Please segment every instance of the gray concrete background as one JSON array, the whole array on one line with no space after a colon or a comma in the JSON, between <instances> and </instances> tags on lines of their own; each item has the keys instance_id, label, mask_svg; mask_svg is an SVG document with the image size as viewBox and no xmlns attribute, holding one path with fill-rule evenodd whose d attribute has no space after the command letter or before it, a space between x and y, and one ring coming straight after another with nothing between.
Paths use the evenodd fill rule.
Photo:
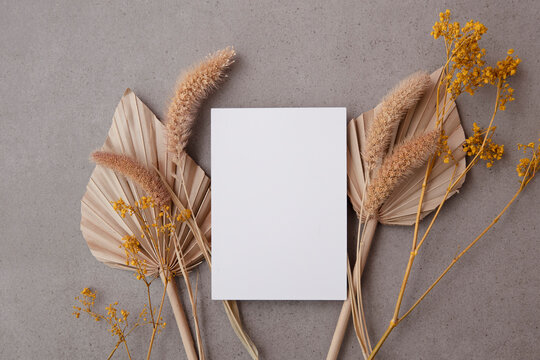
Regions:
<instances>
[{"instance_id":1,"label":"gray concrete background","mask_svg":"<svg viewBox=\"0 0 540 360\"><path fill-rule=\"evenodd\" d=\"M364 2L350 1L197 1L193 2L69 1L2 1L0 16L0 160L0 224L1 232L0 279L0 359L105 359L115 343L102 324L71 316L74 296L86 285L98 290L98 309L116 300L134 313L144 301L144 288L131 274L107 268L92 257L79 231L80 202L93 167L88 160L89 153L104 142L114 110L125 88L129 87L161 117L179 71L214 50L233 44L240 55L229 82L203 106L188 152L208 171L210 162L209 108L214 107L314 106L347 106L349 119L374 106L387 90L403 77L418 69L434 70L442 64L442 41L435 41L428 35L439 12L450 7L460 21L480 19L490 29L483 42L492 60L503 56L511 46L524 61L512 82L517 100L498 116L498 142L506 144L505 158L490 170L478 166L471 174L459 195L449 202L415 265L403 306L411 305L458 251L494 217L517 188L515 143L533 141L540 136L539 5L538 1L390 1ZM536 180L491 232L448 275L418 309L394 331L380 353L380 359L538 359L540 351L540 294L538 207L540 183ZM324 359L341 306L341 302L247 301L240 304L245 323L264 359ZM373 342L382 334L390 318L409 252L411 227L379 227L365 276L366 311ZM228 323L221 304L210 300L210 274L206 265L199 267L201 320L206 351L210 359L248 359ZM469 129L474 121L486 124L495 92L486 89L472 98L465 96L458 103L465 128ZM154 359L185 358L171 312L166 308L164 317L170 325L157 340ZM130 341L134 358L143 359L149 336L149 329L137 331ZM360 349L350 328L341 353L343 359L360 359ZM351 241L356 226L351 213ZM154 286L155 297L160 295L159 283Z\"/></svg>"}]
</instances>

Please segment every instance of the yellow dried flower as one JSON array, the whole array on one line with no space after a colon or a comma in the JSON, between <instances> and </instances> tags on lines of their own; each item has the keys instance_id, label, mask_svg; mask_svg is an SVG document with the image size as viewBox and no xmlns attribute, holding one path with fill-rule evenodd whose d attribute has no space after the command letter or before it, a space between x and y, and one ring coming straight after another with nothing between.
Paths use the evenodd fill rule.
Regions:
<instances>
[{"instance_id":1,"label":"yellow dried flower","mask_svg":"<svg viewBox=\"0 0 540 360\"><path fill-rule=\"evenodd\" d=\"M443 158L443 162L448 164L451 160L455 160L453 153L448 144L448 137L445 130L441 128L439 139L439 144L437 152L437 156Z\"/></svg>"},{"instance_id":2,"label":"yellow dried flower","mask_svg":"<svg viewBox=\"0 0 540 360\"><path fill-rule=\"evenodd\" d=\"M123 242L122 246L121 246L124 250L126 257L126 265L130 266L135 268L135 275L138 280L143 280L146 282L147 267L147 263L145 260L141 260L138 255L141 249L140 247L140 243L135 236L131 235L127 235L122 238Z\"/></svg>"},{"instance_id":3,"label":"yellow dried flower","mask_svg":"<svg viewBox=\"0 0 540 360\"><path fill-rule=\"evenodd\" d=\"M523 151L524 155L529 152L531 153L530 157L521 159L516 167L516 169L518 176L523 178L523 183L526 184L531 180L540 169L540 139L538 139L538 144L531 142L527 144L518 144L518 149Z\"/></svg>"},{"instance_id":4,"label":"yellow dried flower","mask_svg":"<svg viewBox=\"0 0 540 360\"><path fill-rule=\"evenodd\" d=\"M165 272L169 282L174 275L174 271L170 269L168 264L164 264L160 261L158 269L152 268L152 278L147 278L148 270L148 264L145 258L149 256L148 251L170 252L170 247L163 244L163 236L176 236L176 226L177 222L188 220L192 215L191 210L187 209L170 214L170 206L162 202L156 203L153 197L143 196L132 204L126 203L122 198L111 202L112 209L124 218L128 215L136 217L140 227L140 234L128 234L122 237L122 242L119 247L125 251L125 265L134 269L134 274L138 280L142 280L147 288L148 303L151 304L150 293L150 284L158 277L159 271ZM158 311L145 304L140 312L136 322L131 327L128 321L130 312L124 309L118 309L118 302L111 303L105 308L106 314L102 315L93 310L96 294L86 287L81 293L81 297L75 298L83 306L74 306L73 314L77 319L84 311L96 321L105 321L109 326L108 330L110 334L118 339L117 346L113 350L113 354L120 343L124 343L127 352L126 336L135 328L143 324L152 324L153 332L152 339L156 332L161 332L167 324L160 318L162 302ZM143 211L150 208L156 208L151 211ZM141 239L146 239L141 246Z\"/></svg>"},{"instance_id":5,"label":"yellow dried flower","mask_svg":"<svg viewBox=\"0 0 540 360\"><path fill-rule=\"evenodd\" d=\"M108 305L105 309L108 312L104 315L94 311L94 307L96 296L96 292L94 292L88 288L84 288L79 295L82 295L75 298L81 306L72 306L75 310L74 314L76 318L80 317L81 312L87 313L90 317L96 321L103 321L107 323L108 327L108 331L113 337L117 337L118 341L116 344L125 343L127 335L131 333L131 331L140 326L146 324L153 324L147 317L148 311L148 307L145 303L136 322L130 325L128 321L130 312L122 308L118 313L118 302L116 301ZM158 323L156 326L164 327L164 325ZM119 312L121 316L117 316Z\"/></svg>"},{"instance_id":6,"label":"yellow dried flower","mask_svg":"<svg viewBox=\"0 0 540 360\"><path fill-rule=\"evenodd\" d=\"M113 208L121 217L130 216L136 216L140 224L140 232L138 235L130 234L123 237L121 247L124 251L126 256L126 260L125 264L135 269L135 275L137 279L148 283L146 276L148 272L147 264L146 260L141 260L140 255L141 249L139 239L147 238L158 248L156 235L164 234L166 236L173 236L176 230L176 223L185 221L192 217L192 213L190 209L185 209L178 212L178 215L173 216L169 213L170 205L161 205L158 210L153 223L150 223L148 218L142 214L142 210L149 208L154 208L157 206L152 198L147 196L142 196L139 200L135 201L134 205L129 205L122 199L111 202Z\"/></svg>"},{"instance_id":7,"label":"yellow dried flower","mask_svg":"<svg viewBox=\"0 0 540 360\"><path fill-rule=\"evenodd\" d=\"M505 110L506 103L514 100L513 95L514 91L507 82L509 77L515 75L518 64L522 61L514 55L514 50L509 48L506 58L497 62L497 66L486 66L484 59L487 50L479 46L479 41L488 30L482 23L472 20L468 22L461 29L459 22L450 22L451 12L447 10L440 14L439 21L434 24L431 34L435 39L443 36L447 52L447 58L450 64L445 70L444 78L447 82L446 89L453 99L457 98L461 93L466 92L473 95L477 89L488 84L499 86L500 92L497 102L499 110Z\"/></svg>"},{"instance_id":8,"label":"yellow dried flower","mask_svg":"<svg viewBox=\"0 0 540 360\"><path fill-rule=\"evenodd\" d=\"M192 214L190 209L185 209L180 212L180 213L177 217L177 221L183 222L190 218Z\"/></svg>"},{"instance_id":9,"label":"yellow dried flower","mask_svg":"<svg viewBox=\"0 0 540 360\"><path fill-rule=\"evenodd\" d=\"M475 122L473 125L473 135L466 139L462 147L463 151L467 153L467 156L475 156L478 154L479 158L487 161L486 166L488 168L492 167L495 161L501 159L504 153L504 145L497 144L492 141L492 137L496 128L495 125L486 130L482 129ZM485 143L483 142L485 137Z\"/></svg>"}]
</instances>

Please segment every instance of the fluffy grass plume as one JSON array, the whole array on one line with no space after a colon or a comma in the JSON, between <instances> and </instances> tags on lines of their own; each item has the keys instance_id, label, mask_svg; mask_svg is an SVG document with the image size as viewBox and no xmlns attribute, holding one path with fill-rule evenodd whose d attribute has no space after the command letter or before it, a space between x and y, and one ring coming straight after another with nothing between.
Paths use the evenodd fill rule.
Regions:
<instances>
[{"instance_id":1,"label":"fluffy grass plume","mask_svg":"<svg viewBox=\"0 0 540 360\"><path fill-rule=\"evenodd\" d=\"M146 167L137 161L125 155L102 151L95 151L91 156L91 158L96 164L101 165L121 174L137 183L154 201L156 205L160 206L168 203L170 199L170 194L158 175L153 171L148 170Z\"/></svg>"},{"instance_id":2,"label":"fluffy grass plume","mask_svg":"<svg viewBox=\"0 0 540 360\"><path fill-rule=\"evenodd\" d=\"M367 138L367 148L365 156L370 169L374 169L384 157L389 145L392 135L407 111L415 105L429 86L431 82L429 74L420 71L413 74L403 80L384 97L380 109L376 115L374 120L368 131Z\"/></svg>"},{"instance_id":3,"label":"fluffy grass plume","mask_svg":"<svg viewBox=\"0 0 540 360\"><path fill-rule=\"evenodd\" d=\"M392 193L397 186L403 181L416 169L422 166L438 148L440 132L437 129L432 131L396 147L392 155L386 158L378 170L375 179L367 186L367 197L364 206L367 214L376 215L379 209Z\"/></svg>"},{"instance_id":4,"label":"fluffy grass plume","mask_svg":"<svg viewBox=\"0 0 540 360\"><path fill-rule=\"evenodd\" d=\"M232 47L228 47L210 55L204 60L181 75L174 94L170 102L166 119L168 149L174 156L176 160L180 160L183 155L190 136L193 124L199 108L204 99L225 79L227 70L234 61L235 52Z\"/></svg>"}]
</instances>

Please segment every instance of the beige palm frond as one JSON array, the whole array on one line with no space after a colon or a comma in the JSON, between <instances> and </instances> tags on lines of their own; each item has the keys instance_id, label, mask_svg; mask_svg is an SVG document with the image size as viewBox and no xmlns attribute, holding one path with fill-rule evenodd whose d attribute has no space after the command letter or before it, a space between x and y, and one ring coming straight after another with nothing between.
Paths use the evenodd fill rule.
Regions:
<instances>
[{"instance_id":1,"label":"beige palm frond","mask_svg":"<svg viewBox=\"0 0 540 360\"><path fill-rule=\"evenodd\" d=\"M184 179L192 209L202 233L208 240L210 236L210 180L203 171L191 158L187 157L183 169L174 166L166 149L165 128L147 106L128 89L124 94L115 112L111 128L101 151L107 153L121 154L145 169L157 169L165 181L180 194L180 178ZM93 255L100 261L114 268L133 269L126 262L125 254L121 247L124 236L140 233L140 222L129 216L123 218L113 209L111 202L122 198L126 203L133 204L147 193L137 182L99 164L93 172L81 202L81 230ZM160 271L160 256L168 269L178 276L182 276L181 265L190 270L203 261L203 254L187 224L183 223L176 228L176 236L167 236L163 233L159 235L161 254L157 254L154 247L146 237L138 239L141 245L140 258L147 263L148 275L164 276ZM188 323L183 310L176 286L176 281L167 281L167 291L186 351L190 359L197 358ZM146 219L154 219L158 216L157 209L149 208L141 211ZM182 249L183 258L179 260L174 251L163 250L174 247L173 241L177 241ZM181 195L180 200L187 204L187 196ZM175 204L171 204L171 214L176 212Z\"/></svg>"},{"instance_id":2,"label":"beige palm frond","mask_svg":"<svg viewBox=\"0 0 540 360\"><path fill-rule=\"evenodd\" d=\"M191 218L176 229L175 240L181 249L177 252L171 238L164 238L164 248L169 247L173 250L166 253L166 264L177 276L182 276L182 265L187 272L205 260L205 253L199 245L200 238L209 248L211 232L211 202L210 179L198 165L188 156L183 157L182 166L177 166L173 157L167 150L167 130L147 106L128 88L116 109L107 139L100 150L105 152L125 155L150 171L154 168L170 194L174 195L171 205L171 214L186 207L193 211ZM130 266L125 264L125 253L120 247L124 236L138 233L140 226L135 219L127 216L123 219L113 208L110 202L121 198L132 204L147 193L135 182L103 166L97 166L92 173L86 192L81 201L81 230L93 255L100 261L114 268L133 270ZM176 286L176 281L168 281L167 292L189 359L195 359L197 354ZM233 328L252 358L258 359L258 350L244 329L236 301L226 301L224 306ZM141 241L141 248L148 249L137 254L147 263L149 275L159 275L159 262L149 245ZM151 219L157 216L155 209L146 209L145 217ZM197 227L197 238L191 229Z\"/></svg>"},{"instance_id":3,"label":"beige palm frond","mask_svg":"<svg viewBox=\"0 0 540 360\"><path fill-rule=\"evenodd\" d=\"M465 153L460 149L465 137L455 102L447 102L446 109L440 109L441 114L444 110L444 127L445 133L448 137L448 146L453 153L456 162L451 161L446 164L442 158L437 159L428 182L421 215L422 219L437 207L445 194L456 164L458 168L455 173L459 175L465 168ZM375 109L366 112L351 121L348 127L348 189L349 197L354 208L357 213L361 212L364 188L370 181L370 175L367 162L361 155L367 151L366 132L380 108L379 104ZM403 184L398 185L379 210L379 222L384 224L403 225L414 225L423 181L427 164L412 173ZM397 132L388 149L388 153L392 153L395 146L435 129L437 120L436 111L437 86L441 69L431 74L431 84L417 105L409 111L398 127ZM464 177L451 193L455 194L465 179ZM363 220L365 220L365 212L363 212Z\"/></svg>"}]
</instances>

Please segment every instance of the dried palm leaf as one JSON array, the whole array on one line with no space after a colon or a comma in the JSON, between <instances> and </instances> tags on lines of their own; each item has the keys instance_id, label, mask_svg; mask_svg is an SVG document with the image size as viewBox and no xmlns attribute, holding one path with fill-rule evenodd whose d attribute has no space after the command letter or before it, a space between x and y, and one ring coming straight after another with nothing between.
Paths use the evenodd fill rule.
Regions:
<instances>
[{"instance_id":1,"label":"dried palm leaf","mask_svg":"<svg viewBox=\"0 0 540 360\"><path fill-rule=\"evenodd\" d=\"M187 198L184 191L180 191L181 183L179 179L184 179L193 213L196 217L199 228L206 238L210 238L210 180L199 166L187 156L183 168L176 167L172 162L166 149L165 127L149 109L129 88L124 94L114 114L112 125L107 138L101 150L128 156L150 169L156 168L170 187L175 189L181 201L187 204ZM113 208L109 202L121 199L132 204L146 194L135 182L102 166L97 166L93 172L82 200L81 211L81 230L93 255L100 261L114 268L132 269L126 262L125 254L121 247L123 236L140 233L140 225L137 220L128 216L122 218ZM163 244L161 257L172 272L182 276L182 265L189 271L204 260L203 254L187 224L183 223L175 229L176 238L182 250L183 257L181 265L174 251L168 251L164 249L174 249L173 238L162 234L159 239ZM193 360L197 357L187 320L176 287L175 281L168 281L167 291L188 357ZM147 237L138 239L141 245L140 259L146 261L149 276L154 275L164 276L160 271L160 259ZM147 219L157 218L157 209L149 208L143 211L143 216ZM176 206L173 202L170 213L175 214Z\"/></svg>"},{"instance_id":2,"label":"dried palm leaf","mask_svg":"<svg viewBox=\"0 0 540 360\"><path fill-rule=\"evenodd\" d=\"M364 187L370 180L370 175L366 163L361 154L366 152L366 131L380 107L380 105L374 109L364 113L349 123L348 132L348 187L349 197L357 213L361 212ZM416 170L405 182L398 186L391 196L387 199L379 211L378 220L382 224L403 225L414 225L416 218L417 208L422 188L422 183L427 165ZM431 74L432 84L423 97L414 108L410 110L400 125L394 140L391 144L389 151L391 153L394 147L421 134L435 129L437 120L436 111L437 89L439 78L442 68ZM421 216L424 217L436 208L444 196L455 168L455 164L452 160L446 164L440 157L435 163L429 180ZM452 151L458 165L457 174L461 173L465 168L465 153L460 149L465 137L455 102L450 101L444 110L444 129L448 139L448 146ZM465 178L455 187L450 196L457 192ZM445 94L440 93L441 100Z\"/></svg>"},{"instance_id":3,"label":"dried palm leaf","mask_svg":"<svg viewBox=\"0 0 540 360\"><path fill-rule=\"evenodd\" d=\"M373 175L364 156L367 150L366 133L381 107L380 103L376 108L366 112L351 121L348 126L348 194L356 213L361 217L360 221L365 222L364 229L368 228L369 236L363 236L360 246L360 253L353 274L354 281L350 284L354 286L359 284L363 268L366 262L374 232L377 223L396 225L411 225L415 224L427 164L413 171L407 180L398 185L380 208L375 218L371 217L367 218L367 213L362 207L366 189ZM455 102L448 100L445 109L439 109L447 139L448 147L453 153L453 160L446 163L440 157L435 160L428 182L422 205L421 218L425 217L439 205L445 196L448 187L455 179L454 175L462 172L466 168L465 153L460 149L465 137ZM388 150L389 155L395 147L437 128L437 95L442 105L445 94L437 92L442 68L431 74L431 85L417 104L407 114L400 124ZM351 301L349 297L344 303L326 360L337 359L339 351L351 313ZM464 176L450 193L448 197L456 193L465 180ZM361 296L358 303L361 307Z\"/></svg>"}]
</instances>

